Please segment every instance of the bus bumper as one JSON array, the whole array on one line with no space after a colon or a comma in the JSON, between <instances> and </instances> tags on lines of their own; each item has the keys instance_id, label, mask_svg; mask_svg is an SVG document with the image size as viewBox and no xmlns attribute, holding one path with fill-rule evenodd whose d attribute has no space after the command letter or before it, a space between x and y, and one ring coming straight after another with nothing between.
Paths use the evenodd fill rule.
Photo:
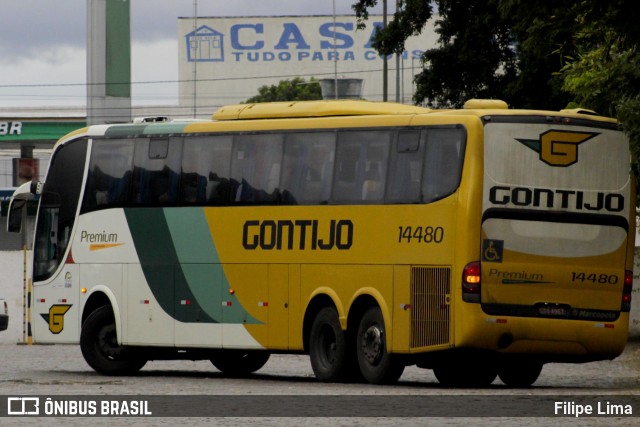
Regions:
<instances>
[{"instance_id":1,"label":"bus bumper","mask_svg":"<svg viewBox=\"0 0 640 427\"><path fill-rule=\"evenodd\" d=\"M460 347L495 350L501 353L539 355L549 362L581 362L612 359L621 354L624 349L628 335L629 313L621 313L619 318L613 322L606 322L541 318L509 317L496 317L484 315L481 321L466 325L456 334L455 347Z\"/></svg>"}]
</instances>

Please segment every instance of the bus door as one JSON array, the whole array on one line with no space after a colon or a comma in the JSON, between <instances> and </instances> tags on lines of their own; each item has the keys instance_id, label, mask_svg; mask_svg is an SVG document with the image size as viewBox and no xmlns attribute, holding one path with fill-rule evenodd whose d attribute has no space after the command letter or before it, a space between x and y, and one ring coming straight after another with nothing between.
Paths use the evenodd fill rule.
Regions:
<instances>
[{"instance_id":1,"label":"bus door","mask_svg":"<svg viewBox=\"0 0 640 427\"><path fill-rule=\"evenodd\" d=\"M79 266L74 264L69 246L76 221L87 150L87 140L81 139L59 146L53 154L49 170L41 193L34 240L33 261L32 323L34 340L43 343L77 343L79 339L80 318L79 303Z\"/></svg>"},{"instance_id":2,"label":"bus door","mask_svg":"<svg viewBox=\"0 0 640 427\"><path fill-rule=\"evenodd\" d=\"M482 274L481 305L486 314L502 316L544 317L615 322L621 310L621 298L624 282L627 247L630 223L631 186L629 170L630 159L627 141L621 132L605 125L590 127L583 120L580 126L573 124L549 123L531 118L530 123L513 123L514 119L493 117L491 123L485 126L485 155L482 230Z\"/></svg>"},{"instance_id":3,"label":"bus door","mask_svg":"<svg viewBox=\"0 0 640 427\"><path fill-rule=\"evenodd\" d=\"M59 271L46 282L35 281L32 294L35 317L32 321L34 338L37 342L46 343L75 343L79 342L80 318L80 270L79 265L75 264L70 253L62 263L58 266L58 251L65 251L71 230L59 226L59 208L42 206L38 222L38 240L34 254L34 258L37 268L41 270L59 267ZM42 198L46 205L47 196Z\"/></svg>"}]
</instances>

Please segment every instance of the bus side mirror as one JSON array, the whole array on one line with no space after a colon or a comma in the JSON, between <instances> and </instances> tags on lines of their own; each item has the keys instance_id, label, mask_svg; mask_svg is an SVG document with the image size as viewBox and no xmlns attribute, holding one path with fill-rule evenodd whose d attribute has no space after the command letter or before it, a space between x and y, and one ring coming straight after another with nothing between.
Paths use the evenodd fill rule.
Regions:
<instances>
[{"instance_id":1,"label":"bus side mirror","mask_svg":"<svg viewBox=\"0 0 640 427\"><path fill-rule=\"evenodd\" d=\"M23 214L23 210L26 205L26 200L22 199L13 199L10 204L8 211L7 226L7 231L14 233L20 233L22 229Z\"/></svg>"},{"instance_id":2,"label":"bus side mirror","mask_svg":"<svg viewBox=\"0 0 640 427\"><path fill-rule=\"evenodd\" d=\"M9 232L20 233L22 229L23 218L25 209L28 201L37 200L42 188L42 183L36 181L32 181L23 184L15 190L11 198L7 215L7 231ZM60 196L56 194L59 200Z\"/></svg>"}]
</instances>

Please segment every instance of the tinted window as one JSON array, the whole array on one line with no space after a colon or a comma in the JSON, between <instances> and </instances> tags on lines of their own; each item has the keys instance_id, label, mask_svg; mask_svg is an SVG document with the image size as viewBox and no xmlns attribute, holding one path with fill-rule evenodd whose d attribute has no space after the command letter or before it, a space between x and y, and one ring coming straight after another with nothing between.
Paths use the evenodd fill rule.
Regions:
<instances>
[{"instance_id":1,"label":"tinted window","mask_svg":"<svg viewBox=\"0 0 640 427\"><path fill-rule=\"evenodd\" d=\"M241 135L235 137L232 156L231 169L231 199L234 203L245 204L276 204L279 199L279 185L283 151L283 135L275 134L263 134L259 135Z\"/></svg>"},{"instance_id":2,"label":"tinted window","mask_svg":"<svg viewBox=\"0 0 640 427\"><path fill-rule=\"evenodd\" d=\"M430 129L424 132L422 139L426 144L426 152L423 183L423 201L427 203L441 199L455 192L460 183L465 147L465 132L462 128Z\"/></svg>"},{"instance_id":3,"label":"tinted window","mask_svg":"<svg viewBox=\"0 0 640 427\"><path fill-rule=\"evenodd\" d=\"M82 208L83 212L110 207L122 207L126 205L129 195L134 147L134 139L124 140L94 140L92 144L91 157Z\"/></svg>"},{"instance_id":4,"label":"tinted window","mask_svg":"<svg viewBox=\"0 0 640 427\"><path fill-rule=\"evenodd\" d=\"M180 176L182 138L152 138L136 140L134 155L134 165L131 198L131 204L135 206L171 206L176 204L178 199L179 180Z\"/></svg>"},{"instance_id":5,"label":"tinted window","mask_svg":"<svg viewBox=\"0 0 640 427\"><path fill-rule=\"evenodd\" d=\"M149 138L94 140L82 210L86 212L107 207L196 205L209 206L248 205L252 204L283 205L303 204L426 203L438 200L454 192L460 183L466 136L463 128L440 127L402 130L376 130L302 131L279 134L220 135L202 136Z\"/></svg>"},{"instance_id":6,"label":"tinted window","mask_svg":"<svg viewBox=\"0 0 640 427\"><path fill-rule=\"evenodd\" d=\"M209 136L201 137L187 138L184 143L182 166L182 173L180 197L180 203L188 205L192 204L209 205L227 205L230 200L230 167L233 136Z\"/></svg>"},{"instance_id":7,"label":"tinted window","mask_svg":"<svg viewBox=\"0 0 640 427\"><path fill-rule=\"evenodd\" d=\"M398 137L394 144L394 148L391 153L390 170L387 194L387 202L392 203L416 203L421 201L421 185L423 172L424 156L424 143L421 144L420 137L420 131L400 131Z\"/></svg>"},{"instance_id":8,"label":"tinted window","mask_svg":"<svg viewBox=\"0 0 640 427\"><path fill-rule=\"evenodd\" d=\"M330 198L336 139L336 134L332 132L320 133L298 133L287 135L284 153L282 181L282 204L326 204Z\"/></svg>"},{"instance_id":9,"label":"tinted window","mask_svg":"<svg viewBox=\"0 0 640 427\"><path fill-rule=\"evenodd\" d=\"M346 131L339 134L335 166L334 182L332 200L337 203L356 203L365 201L374 202L383 202L386 180L389 150L393 131Z\"/></svg>"}]
</instances>

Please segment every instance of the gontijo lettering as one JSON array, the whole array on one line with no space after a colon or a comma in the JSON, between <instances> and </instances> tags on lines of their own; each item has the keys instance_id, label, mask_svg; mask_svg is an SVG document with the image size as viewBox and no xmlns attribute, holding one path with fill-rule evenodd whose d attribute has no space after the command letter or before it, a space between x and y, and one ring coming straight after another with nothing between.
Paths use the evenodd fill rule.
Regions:
<instances>
[{"instance_id":1,"label":"gontijo lettering","mask_svg":"<svg viewBox=\"0 0 640 427\"><path fill-rule=\"evenodd\" d=\"M554 208L597 211L622 212L625 208L625 201L623 195L614 193L589 193L577 190L571 190L536 188L517 187L499 186L494 186L490 189L489 196L490 202L496 205L506 205L511 204L517 206L530 207Z\"/></svg>"},{"instance_id":2,"label":"gontijo lettering","mask_svg":"<svg viewBox=\"0 0 640 427\"><path fill-rule=\"evenodd\" d=\"M353 243L353 236L354 226L351 220L330 220L327 224L317 220L267 220L263 221L251 220L245 222L243 228L243 248L250 250L260 249L267 250L295 249L326 250L336 249L343 250L350 249Z\"/></svg>"}]
</instances>

